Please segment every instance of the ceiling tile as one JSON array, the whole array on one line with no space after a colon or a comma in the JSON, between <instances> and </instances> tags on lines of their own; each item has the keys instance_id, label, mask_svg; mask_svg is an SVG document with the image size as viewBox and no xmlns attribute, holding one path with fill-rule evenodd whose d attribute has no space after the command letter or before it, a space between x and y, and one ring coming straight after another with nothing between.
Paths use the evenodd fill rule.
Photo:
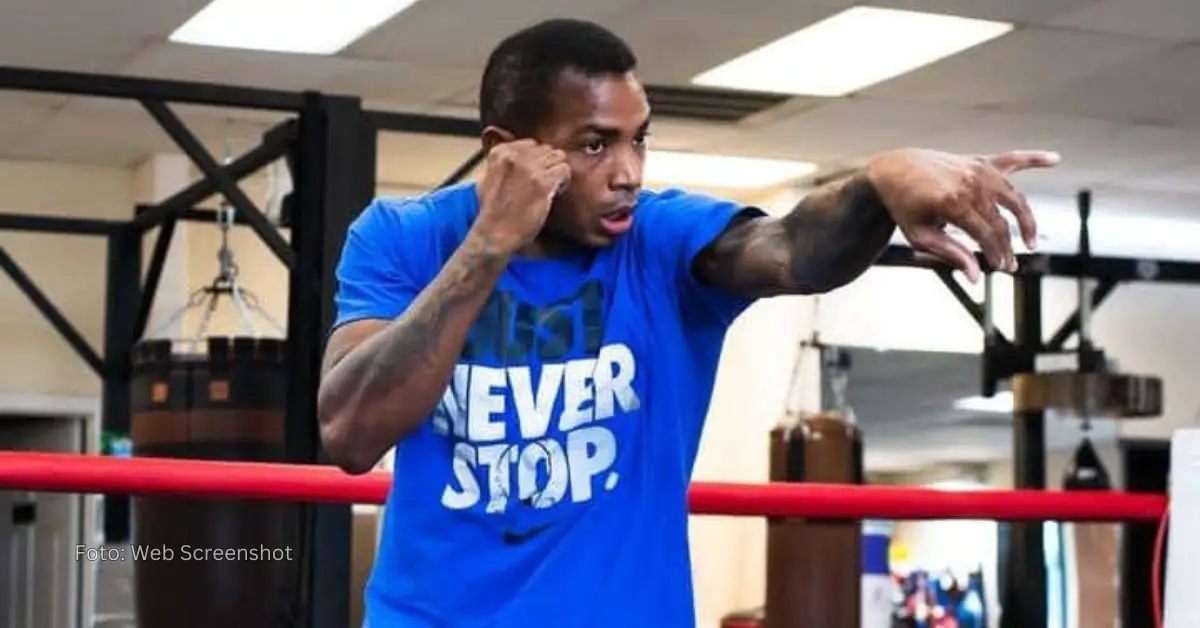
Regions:
<instances>
[{"instance_id":1,"label":"ceiling tile","mask_svg":"<svg viewBox=\"0 0 1200 628\"><path fill-rule=\"evenodd\" d=\"M261 52L164 43L150 47L123 67L123 73L141 76L197 81L216 81L221 83L298 90L311 88L316 84L342 74L370 69L378 65L373 62L346 58Z\"/></svg>"},{"instance_id":2,"label":"ceiling tile","mask_svg":"<svg viewBox=\"0 0 1200 628\"><path fill-rule=\"evenodd\" d=\"M804 113L757 128L741 130L738 135L739 141L763 149L769 146L775 151L800 157L807 156L820 160L854 159L877 152L909 145L941 129L965 126L978 117L978 113L949 107L863 98L834 100Z\"/></svg>"},{"instance_id":3,"label":"ceiling tile","mask_svg":"<svg viewBox=\"0 0 1200 628\"><path fill-rule=\"evenodd\" d=\"M309 87L330 93L354 95L367 99L383 99L401 107L427 105L446 98L470 85L470 92L477 91L482 71L475 69L461 69L439 68L421 64L396 62L365 62L327 74L322 80L313 82Z\"/></svg>"},{"instance_id":4,"label":"ceiling tile","mask_svg":"<svg viewBox=\"0 0 1200 628\"><path fill-rule=\"evenodd\" d=\"M46 33L57 32L61 37L51 39L59 42L70 41L75 35L90 33L104 38L129 37L163 39L212 0L167 0L149 3L142 0L106 0L99 2L92 0L55 0L51 5L41 0L4 0L4 20L0 20L0 32L7 34L20 33L45 37Z\"/></svg>"},{"instance_id":5,"label":"ceiling tile","mask_svg":"<svg viewBox=\"0 0 1200 628\"><path fill-rule=\"evenodd\" d=\"M963 154L993 154L1011 150L1042 149L1058 151L1063 156L1063 163L1053 169L1026 171L1013 176L1013 182L1028 194L1035 191L1044 192L1069 190L1101 181L1108 175L1114 160L1100 155L1101 163L1097 163L1092 152L1095 142L1092 138L1108 136L1115 132L1116 124L1106 121L1047 116L1025 116L1006 114L988 114L964 124L945 127L920 139L921 146Z\"/></svg>"},{"instance_id":6,"label":"ceiling tile","mask_svg":"<svg viewBox=\"0 0 1200 628\"><path fill-rule=\"evenodd\" d=\"M366 99L386 99L395 106L425 105L460 88L464 82L478 80L478 72L473 70L449 70L414 64L335 57L305 56L163 44L141 54L124 68L125 73L133 75L209 82L219 75L221 83L299 91L318 90L328 93L357 96ZM256 112L229 110L221 115L257 120Z\"/></svg>"},{"instance_id":7,"label":"ceiling tile","mask_svg":"<svg viewBox=\"0 0 1200 628\"><path fill-rule=\"evenodd\" d=\"M1195 105L1200 99L1200 78L1194 70L1200 65L1200 46L1192 45L1167 48L1163 45L1156 54L1136 57L1057 86L1050 86L1036 94L1029 94L1013 107L1024 110L1065 115L1098 117L1131 122L1200 124L1200 113Z\"/></svg>"},{"instance_id":8,"label":"ceiling tile","mask_svg":"<svg viewBox=\"0 0 1200 628\"><path fill-rule=\"evenodd\" d=\"M964 124L945 127L940 131L920 139L920 144L929 148L971 155L990 155L1009 150L1041 149L1059 151L1064 162L1054 168L1023 172L1013 177L1014 182L1027 192L1056 190L1063 186L1071 187L1090 184L1107 176L1112 160L1106 159L1099 165L1091 157L1095 137L1105 137L1114 132L1116 125L1102 120L1059 118L1052 116L989 114Z\"/></svg>"},{"instance_id":9,"label":"ceiling tile","mask_svg":"<svg viewBox=\"0 0 1200 628\"><path fill-rule=\"evenodd\" d=\"M988 154L1012 149L1045 149L1058 151L1063 157L1062 165L1052 169L1028 171L1018 175L1022 185L1032 190L1060 189L1064 186L1101 185L1194 160L1194 147L1200 139L1200 135L1174 129L1141 125L1124 125L1105 120L1042 115L990 114L965 125L948 128L923 138L922 145L937 149L955 152Z\"/></svg>"},{"instance_id":10,"label":"ceiling tile","mask_svg":"<svg viewBox=\"0 0 1200 628\"><path fill-rule=\"evenodd\" d=\"M647 82L674 85L688 85L693 76L836 13L853 3L848 0L819 0L811 2L786 2L778 0L752 0L738 4L722 0L690 0L685 11L676 3L643 0L638 4L613 13L607 24L628 41L640 57L642 78Z\"/></svg>"},{"instance_id":11,"label":"ceiling tile","mask_svg":"<svg viewBox=\"0 0 1200 628\"><path fill-rule=\"evenodd\" d=\"M1073 118L1061 116L982 113L965 124L946 125L939 131L923 137L922 141L938 149L960 152L981 153L991 153L1017 149L1044 149L1060 151L1069 160L1080 153L1082 147L1091 147L1091 138L1110 136L1118 126L1114 123L1102 120Z\"/></svg>"},{"instance_id":12,"label":"ceiling tile","mask_svg":"<svg viewBox=\"0 0 1200 628\"><path fill-rule=\"evenodd\" d=\"M24 156L60 160L98 165L129 166L152 152L178 152L178 147L146 112L135 103L115 100L76 99L37 126L13 137L13 145L5 151ZM181 119L218 161L223 160L227 152L235 156L258 144L267 124L207 116L199 116L177 109Z\"/></svg>"},{"instance_id":13,"label":"ceiling tile","mask_svg":"<svg viewBox=\"0 0 1200 628\"><path fill-rule=\"evenodd\" d=\"M9 37L3 31L9 27L2 27L0 31L0 57L5 65L52 70L86 72L111 72L129 59L137 55L145 46L144 42L126 39L106 39L96 34L84 34L77 38L66 39L61 35L46 37L43 31L26 32L16 37Z\"/></svg>"},{"instance_id":14,"label":"ceiling tile","mask_svg":"<svg viewBox=\"0 0 1200 628\"><path fill-rule=\"evenodd\" d=\"M100 2L85 0L60 0L50 3L39 0L5 0L0 18L0 58L6 64L80 71L113 71L149 44L164 40L171 31L206 4L209 0L172 0L168 2L145 2L141 0L107 0Z\"/></svg>"},{"instance_id":15,"label":"ceiling tile","mask_svg":"<svg viewBox=\"0 0 1200 628\"><path fill-rule=\"evenodd\" d=\"M1125 34L1178 42L1196 39L1196 29L1200 19L1200 4L1192 0L1100 0L1048 20L1048 25L1099 32Z\"/></svg>"},{"instance_id":16,"label":"ceiling tile","mask_svg":"<svg viewBox=\"0 0 1200 628\"><path fill-rule=\"evenodd\" d=\"M1066 32L1028 27L863 91L866 96L968 106L996 106L1035 97L1045 90L1086 75L1161 50L1166 44L1141 39L1114 35Z\"/></svg>"},{"instance_id":17,"label":"ceiling tile","mask_svg":"<svg viewBox=\"0 0 1200 628\"><path fill-rule=\"evenodd\" d=\"M421 0L392 20L364 37L348 49L347 55L412 63L418 61L442 68L481 69L491 49L505 37L522 28L544 19L569 16L574 18L604 21L605 17L637 0L611 0L604 2L581 0L523 0L519 2L479 2L475 0Z\"/></svg>"}]
</instances>

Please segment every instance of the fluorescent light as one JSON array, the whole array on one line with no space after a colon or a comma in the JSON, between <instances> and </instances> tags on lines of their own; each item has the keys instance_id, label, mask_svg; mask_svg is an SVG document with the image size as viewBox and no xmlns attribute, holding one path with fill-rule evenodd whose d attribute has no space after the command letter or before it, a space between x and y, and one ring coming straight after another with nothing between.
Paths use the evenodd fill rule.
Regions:
<instances>
[{"instance_id":1,"label":"fluorescent light","mask_svg":"<svg viewBox=\"0 0 1200 628\"><path fill-rule=\"evenodd\" d=\"M999 391L991 397L975 396L960 399L954 402L954 409L965 411L988 413L1011 413L1013 409L1013 395L1011 391Z\"/></svg>"},{"instance_id":2,"label":"fluorescent light","mask_svg":"<svg viewBox=\"0 0 1200 628\"><path fill-rule=\"evenodd\" d=\"M762 158L665 151L650 151L646 158L644 177L646 181L670 184L744 189L765 188L811 174L818 169L813 163Z\"/></svg>"},{"instance_id":3,"label":"fluorescent light","mask_svg":"<svg viewBox=\"0 0 1200 628\"><path fill-rule=\"evenodd\" d=\"M892 9L860 6L848 9L694 77L693 83L705 86L810 96L842 96L905 73L998 37L1012 30L1013 24L947 15Z\"/></svg>"},{"instance_id":4,"label":"fluorescent light","mask_svg":"<svg viewBox=\"0 0 1200 628\"><path fill-rule=\"evenodd\" d=\"M178 43L264 51L306 54L334 54L392 17L414 4L417 0L213 0L170 36L168 40Z\"/></svg>"}]
</instances>

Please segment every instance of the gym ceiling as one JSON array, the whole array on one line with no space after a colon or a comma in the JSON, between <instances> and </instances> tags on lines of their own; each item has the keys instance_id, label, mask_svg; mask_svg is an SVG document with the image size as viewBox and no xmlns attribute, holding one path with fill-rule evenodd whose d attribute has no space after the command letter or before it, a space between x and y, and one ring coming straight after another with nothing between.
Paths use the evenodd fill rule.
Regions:
<instances>
[{"instance_id":1,"label":"gym ceiling","mask_svg":"<svg viewBox=\"0 0 1200 628\"><path fill-rule=\"evenodd\" d=\"M1012 32L922 68L841 97L793 97L734 123L664 117L656 120L654 147L711 153L796 159L814 162L826 173L854 165L872 152L903 145L918 145L966 152L1032 147L1059 149L1067 159L1061 169L1022 177L1026 190L1069 196L1084 185L1096 190L1098 210L1117 199L1136 201L1139 213L1188 214L1200 187L1200 44L1200 4L1192 0L877 0L873 5L1014 22ZM847 0L506 0L421 0L334 56L292 55L169 44L166 37L207 4L207 0L7 0L0 4L0 64L362 95L368 107L472 117L478 75L490 45L511 31L544 17L569 16L598 20L626 37L641 55L643 81L661 88L698 88L690 82L695 75L855 4ZM122 166L175 147L135 103L0 91L0 159L48 160ZM380 182L421 188L437 183L476 147L472 140L384 133L380 142ZM178 111L219 157L227 137L236 154L276 119L259 112L182 107Z\"/></svg>"}]
</instances>

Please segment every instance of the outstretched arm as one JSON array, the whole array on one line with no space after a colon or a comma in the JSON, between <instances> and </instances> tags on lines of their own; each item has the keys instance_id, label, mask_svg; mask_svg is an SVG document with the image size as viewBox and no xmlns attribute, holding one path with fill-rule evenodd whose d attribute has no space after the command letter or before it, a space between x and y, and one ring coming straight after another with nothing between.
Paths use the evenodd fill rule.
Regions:
<instances>
[{"instance_id":1,"label":"outstretched arm","mask_svg":"<svg viewBox=\"0 0 1200 628\"><path fill-rule=\"evenodd\" d=\"M948 225L958 226L977 243L992 269L1015 271L1016 265L1008 224L1000 214L1000 206L1014 214L1027 247L1034 248L1036 233L1035 219L1023 196L1007 181L1007 175L1025 169L1057 165L1058 155L1039 151L1017 151L991 156L963 156L925 150L909 149L886 153L871 160L861 171L825 185L808 196L784 217L735 221L694 261L693 272L700 281L741 294L757 297L828 292L851 282L865 272L883 251L897 227L915 249L935 256L959 268L974 282L981 272L976 256L944 231Z\"/></svg>"},{"instance_id":2,"label":"outstretched arm","mask_svg":"<svg viewBox=\"0 0 1200 628\"><path fill-rule=\"evenodd\" d=\"M855 174L826 185L810 194L785 216L737 221L696 258L694 272L701 281L750 296L763 297L784 294L809 294L827 292L852 281L868 269L887 244L897 226L863 172Z\"/></svg>"}]
</instances>

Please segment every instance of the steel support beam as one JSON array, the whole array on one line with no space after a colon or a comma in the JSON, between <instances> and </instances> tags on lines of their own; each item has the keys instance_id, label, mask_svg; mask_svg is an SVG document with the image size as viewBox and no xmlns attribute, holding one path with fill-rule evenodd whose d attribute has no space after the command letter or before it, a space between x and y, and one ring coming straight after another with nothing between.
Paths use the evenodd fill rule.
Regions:
<instances>
[{"instance_id":1,"label":"steel support beam","mask_svg":"<svg viewBox=\"0 0 1200 628\"><path fill-rule=\"evenodd\" d=\"M203 207L198 207L185 210L177 214L173 214L169 219L187 222L198 222L216 225L222 217L220 210ZM158 206L152 205L136 205L135 210L135 216L151 211L156 210ZM240 226L249 226L248 220L235 211L232 220L233 224Z\"/></svg>"},{"instance_id":2,"label":"steel support beam","mask_svg":"<svg viewBox=\"0 0 1200 628\"><path fill-rule=\"evenodd\" d=\"M206 177L213 180L218 190L248 222L265 245L288 269L295 265L294 255L287 242L226 170L222 168L203 145L176 114L165 104L159 101L143 100L142 105Z\"/></svg>"},{"instance_id":3,"label":"steel support beam","mask_svg":"<svg viewBox=\"0 0 1200 628\"><path fill-rule=\"evenodd\" d=\"M1051 351L1061 351L1069 338L1079 332L1081 324L1081 315L1078 307L1074 312L1064 321L1047 342L1047 349ZM1093 312L1098 309L1117 287L1118 282L1110 279L1102 279L1091 292L1091 307Z\"/></svg>"},{"instance_id":4,"label":"steel support beam","mask_svg":"<svg viewBox=\"0 0 1200 628\"><path fill-rule=\"evenodd\" d=\"M1019 268L1016 274L1066 278L1089 277L1094 279L1121 282L1155 282L1200 284L1200 262L1155 259L1094 256L1085 263L1078 256L1061 254L1027 254L1017 256ZM889 245L874 265L931 269L949 268L948 264L903 245ZM982 257L977 255L983 268L987 267Z\"/></svg>"},{"instance_id":5,"label":"steel support beam","mask_svg":"<svg viewBox=\"0 0 1200 628\"><path fill-rule=\"evenodd\" d=\"M291 238L296 260L290 282L288 355L289 369L286 432L288 456L295 462L330 462L320 446L316 413L316 400L324 341L334 319L335 271L349 224L375 195L376 129L364 114L358 99L307 94L300 120L296 159L295 211ZM300 591L302 612L295 625L310 628L345 628L349 623L351 510L347 505L309 505L303 522L300 543L305 571Z\"/></svg>"},{"instance_id":6,"label":"steel support beam","mask_svg":"<svg viewBox=\"0 0 1200 628\"><path fill-rule=\"evenodd\" d=\"M15 214L0 214L0 231L14 231L66 235L106 236L124 222L68 217Z\"/></svg>"},{"instance_id":7,"label":"steel support beam","mask_svg":"<svg viewBox=\"0 0 1200 628\"><path fill-rule=\"evenodd\" d=\"M164 270L167 257L178 220L172 217L163 222L157 234L154 246L148 266L142 292L139 297L139 303L133 331L133 338L138 339L144 336Z\"/></svg>"},{"instance_id":8,"label":"steel support beam","mask_svg":"<svg viewBox=\"0 0 1200 628\"><path fill-rule=\"evenodd\" d=\"M109 236L108 247L106 289L104 357L105 366L102 387L102 430L123 436L130 436L132 359L132 346L138 339L134 332L141 299L142 236L133 225L125 225ZM104 497L104 526L106 542L115 543L125 542L131 538L131 500L128 495L112 494Z\"/></svg>"},{"instance_id":9,"label":"steel support beam","mask_svg":"<svg viewBox=\"0 0 1200 628\"><path fill-rule=\"evenodd\" d=\"M1009 528L1008 575L1002 605L1003 610L1001 624L1002 628L1045 628L1048 621L1043 523L1015 522ZM1046 486L1046 451L1044 410L1016 412L1013 417L1014 443L1014 489L1044 490ZM1035 352L1043 350L1042 307L1042 281L1040 277L1018 275L1014 280L1014 343L1017 347Z\"/></svg>"},{"instance_id":10,"label":"steel support beam","mask_svg":"<svg viewBox=\"0 0 1200 628\"><path fill-rule=\"evenodd\" d=\"M135 216L133 223L140 231L145 231L158 225L169 216L178 216L188 211L211 196L220 192L220 187L216 180L209 176L205 176L167 198L155 204L153 208L139 213ZM294 122L278 126L277 131L265 134L262 143L220 168L230 180L237 181L250 175L283 156L290 148L294 135Z\"/></svg>"},{"instance_id":11,"label":"steel support beam","mask_svg":"<svg viewBox=\"0 0 1200 628\"><path fill-rule=\"evenodd\" d=\"M202 105L266 110L297 111L301 104L300 94L294 92L196 82L150 79L110 75L0 66L0 89L136 100L147 99Z\"/></svg>"}]
</instances>

